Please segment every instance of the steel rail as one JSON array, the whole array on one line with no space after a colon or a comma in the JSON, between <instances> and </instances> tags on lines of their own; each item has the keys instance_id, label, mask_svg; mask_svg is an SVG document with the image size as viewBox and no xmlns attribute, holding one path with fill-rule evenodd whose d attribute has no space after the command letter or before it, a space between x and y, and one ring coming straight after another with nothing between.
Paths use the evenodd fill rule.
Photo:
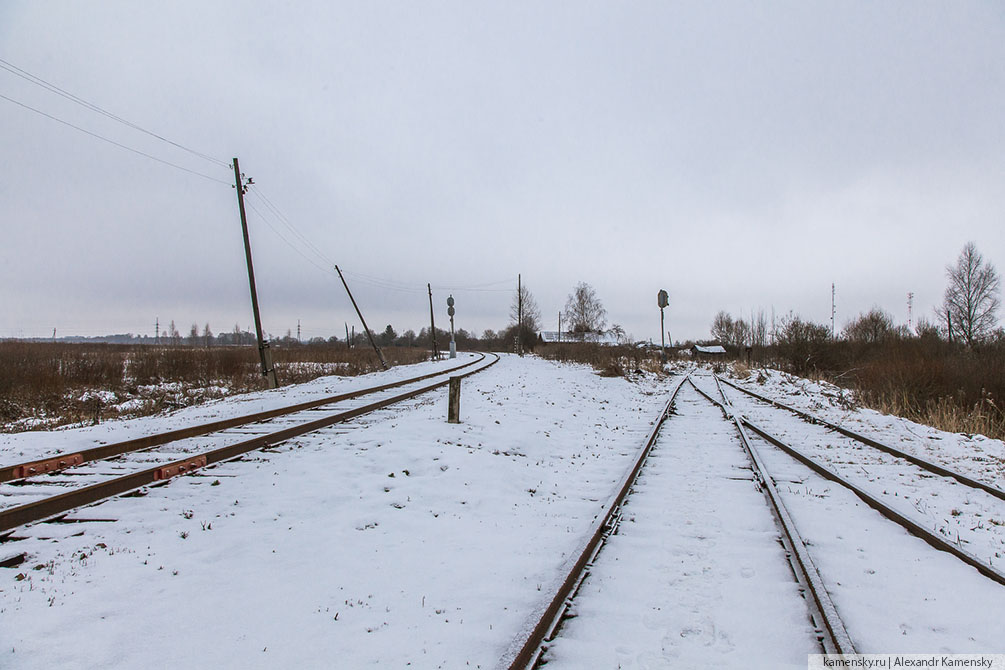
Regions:
<instances>
[{"instance_id":1,"label":"steel rail","mask_svg":"<svg viewBox=\"0 0 1005 670\"><path fill-rule=\"evenodd\" d=\"M742 416L737 415L719 386L723 402L719 402L688 379L697 392L720 409L726 419L733 422L738 432L744 449L753 466L752 471L761 491L767 500L769 508L781 533L780 538L793 573L803 592L822 647L827 654L855 654L856 650L835 606L831 600L815 565L757 450L752 445L742 423Z\"/></svg>"},{"instance_id":2,"label":"steel rail","mask_svg":"<svg viewBox=\"0 0 1005 670\"><path fill-rule=\"evenodd\" d=\"M1005 501L1005 491L994 486L974 479L956 471L934 463L858 433L822 418L742 387L730 381L715 375L716 379L740 391L757 399L793 413L808 422L821 425L857 441L908 461L935 474L946 477L953 478L963 484L983 491Z\"/></svg>"},{"instance_id":3,"label":"steel rail","mask_svg":"<svg viewBox=\"0 0 1005 670\"><path fill-rule=\"evenodd\" d=\"M77 452L60 454L42 459L0 467L0 483L17 480L36 475L55 472L87 462L102 460L137 451L252 423L266 420L343 401L357 398L454 372L478 363L485 359L485 354L480 354L480 358L462 365L408 379L265 411L150 435L82 450Z\"/></svg>"},{"instance_id":4,"label":"steel rail","mask_svg":"<svg viewBox=\"0 0 1005 670\"><path fill-rule=\"evenodd\" d=\"M104 481L30 503L0 510L0 532L4 532L25 524L41 520L145 486L219 462L225 461L253 450L273 445L298 436L375 411L445 386L449 383L449 379L438 382L364 406L337 413L295 426L230 445L188 456L182 459ZM497 358L486 365L456 376L465 377L484 371L499 361L500 356L493 354Z\"/></svg>"},{"instance_id":5,"label":"steel rail","mask_svg":"<svg viewBox=\"0 0 1005 670\"><path fill-rule=\"evenodd\" d=\"M615 531L620 520L621 508L644 465L655 442L660 429L670 414L678 392L688 378L684 377L677 385L655 422L638 457L623 479L616 493L598 516L599 521L595 525L592 533L562 582L526 637L518 637L500 660L499 667L505 667L511 670L528 670L534 667L563 617L574 595L588 574L588 570L607 538Z\"/></svg>"},{"instance_id":6,"label":"steel rail","mask_svg":"<svg viewBox=\"0 0 1005 670\"><path fill-rule=\"evenodd\" d=\"M845 487L857 495L861 500L887 518L896 523L912 534L925 541L934 548L952 554L968 565L974 568L981 574L1005 586L1005 573L982 561L979 558L946 540L891 507L863 489L793 447L740 414L736 414L737 419L766 441L774 445L821 476ZM716 383L722 393L717 376Z\"/></svg>"},{"instance_id":7,"label":"steel rail","mask_svg":"<svg viewBox=\"0 0 1005 670\"><path fill-rule=\"evenodd\" d=\"M949 542L894 509L861 488L815 461L744 417L740 417L741 421L762 438L776 446L820 475L849 489L868 505L935 548L951 554L978 570L983 575L1005 586L1005 573L982 561L977 557Z\"/></svg>"}]
</instances>

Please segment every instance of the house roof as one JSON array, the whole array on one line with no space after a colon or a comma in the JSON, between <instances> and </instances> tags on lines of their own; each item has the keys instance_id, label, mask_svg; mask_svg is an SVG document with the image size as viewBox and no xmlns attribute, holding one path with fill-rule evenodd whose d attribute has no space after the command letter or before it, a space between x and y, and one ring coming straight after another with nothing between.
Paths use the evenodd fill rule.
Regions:
<instances>
[{"instance_id":1,"label":"house roof","mask_svg":"<svg viewBox=\"0 0 1005 670\"><path fill-rule=\"evenodd\" d=\"M540 331L539 334L544 342L548 343L567 342L585 342L603 344L617 344L617 337L608 333L599 334L595 333L581 333L564 331L560 333L557 331Z\"/></svg>"},{"instance_id":2,"label":"house roof","mask_svg":"<svg viewBox=\"0 0 1005 670\"><path fill-rule=\"evenodd\" d=\"M694 345L694 349L697 353L712 354L725 354L726 350L720 345Z\"/></svg>"}]
</instances>

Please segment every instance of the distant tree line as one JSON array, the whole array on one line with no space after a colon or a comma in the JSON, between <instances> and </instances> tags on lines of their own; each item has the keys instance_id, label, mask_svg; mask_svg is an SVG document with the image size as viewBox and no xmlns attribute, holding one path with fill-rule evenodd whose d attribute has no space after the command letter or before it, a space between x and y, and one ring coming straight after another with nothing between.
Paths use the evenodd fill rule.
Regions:
<instances>
[{"instance_id":1,"label":"distant tree line","mask_svg":"<svg viewBox=\"0 0 1005 670\"><path fill-rule=\"evenodd\" d=\"M542 327L541 310L529 288L523 284L512 298L508 324L499 330L486 329L480 335L462 328L455 331L455 340L460 350L511 350L518 340L527 352L543 343L539 333ZM80 337L59 338L64 342L95 342L156 345L179 347L247 346L258 344L256 334L236 325L231 330L214 334L209 322L201 326L193 322L184 337L173 320L153 337L147 335L121 334L88 338ZM627 342L628 336L620 325L614 324L607 330L607 312L594 288L585 282L578 282L568 297L562 315L564 333L609 335L619 342ZM283 337L266 336L272 346L287 348L307 346L315 347L339 345L350 348L371 346L365 332L353 330L347 337L332 336L297 339L288 329ZM430 329L425 326L417 332L411 329L399 333L390 323L372 334L380 347L431 347ZM449 330L435 328L438 346L445 348L450 339Z\"/></svg>"}]
</instances>

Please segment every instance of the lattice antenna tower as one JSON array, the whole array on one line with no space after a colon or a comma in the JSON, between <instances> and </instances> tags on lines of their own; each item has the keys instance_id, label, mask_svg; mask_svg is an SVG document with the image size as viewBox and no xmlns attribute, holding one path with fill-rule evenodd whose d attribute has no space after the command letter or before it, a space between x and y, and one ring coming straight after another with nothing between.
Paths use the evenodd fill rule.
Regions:
<instances>
[{"instance_id":1,"label":"lattice antenna tower","mask_svg":"<svg viewBox=\"0 0 1005 670\"><path fill-rule=\"evenodd\" d=\"M909 291L907 295L908 319L908 325L909 329L913 330L913 303L914 293Z\"/></svg>"},{"instance_id":2,"label":"lattice antenna tower","mask_svg":"<svg viewBox=\"0 0 1005 670\"><path fill-rule=\"evenodd\" d=\"M836 337L835 323L836 309L836 290L835 285L832 281L832 308L831 312L832 332L832 340Z\"/></svg>"}]
</instances>

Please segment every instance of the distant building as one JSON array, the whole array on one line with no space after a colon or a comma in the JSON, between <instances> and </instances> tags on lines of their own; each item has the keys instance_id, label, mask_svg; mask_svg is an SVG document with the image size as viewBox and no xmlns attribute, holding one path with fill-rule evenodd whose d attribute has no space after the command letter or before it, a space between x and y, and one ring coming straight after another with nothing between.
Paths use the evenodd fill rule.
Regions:
<instances>
[{"instance_id":1,"label":"distant building","mask_svg":"<svg viewBox=\"0 0 1005 670\"><path fill-rule=\"evenodd\" d=\"M726 352L725 348L720 345L696 345L691 348L692 355L696 357L717 357L724 356Z\"/></svg>"},{"instance_id":2,"label":"distant building","mask_svg":"<svg viewBox=\"0 0 1005 670\"><path fill-rule=\"evenodd\" d=\"M593 333L548 331L539 331L538 334L545 343L590 343L606 345L617 345L618 341L615 335L607 333Z\"/></svg>"}]
</instances>

